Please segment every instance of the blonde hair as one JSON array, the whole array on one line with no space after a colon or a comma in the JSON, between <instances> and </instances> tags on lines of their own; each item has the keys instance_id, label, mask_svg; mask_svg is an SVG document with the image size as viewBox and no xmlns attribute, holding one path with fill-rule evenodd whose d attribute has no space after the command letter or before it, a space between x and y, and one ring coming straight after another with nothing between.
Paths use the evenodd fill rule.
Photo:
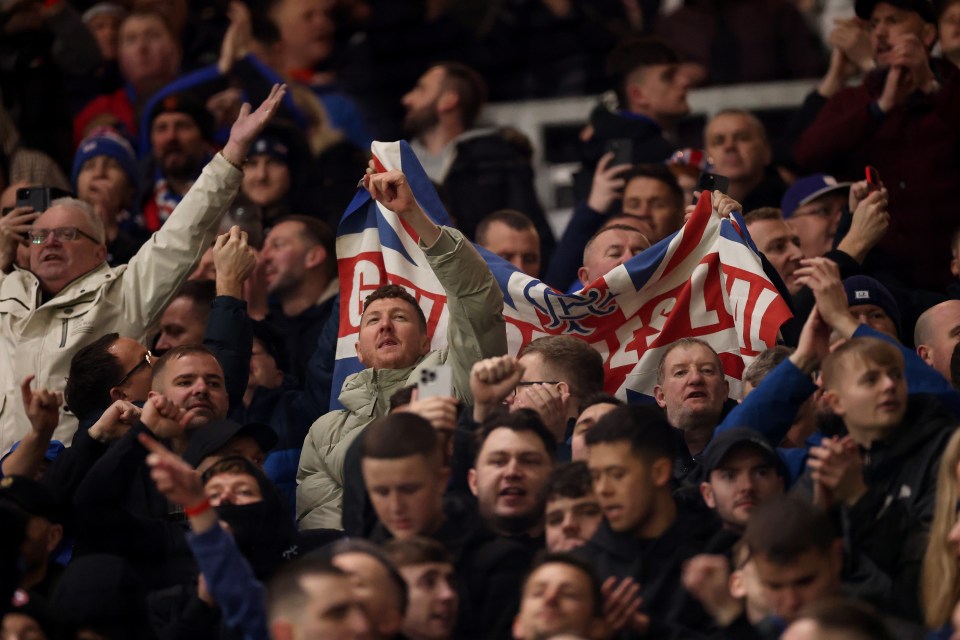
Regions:
<instances>
[{"instance_id":1,"label":"blonde hair","mask_svg":"<svg viewBox=\"0 0 960 640\"><path fill-rule=\"evenodd\" d=\"M326 110L320 100L311 90L296 83L291 83L288 85L294 103L306 116L308 124L306 141L311 152L314 156L319 156L323 151L344 139L343 133L337 129L333 128Z\"/></svg>"},{"instance_id":2,"label":"blonde hair","mask_svg":"<svg viewBox=\"0 0 960 640\"><path fill-rule=\"evenodd\" d=\"M960 573L955 552L948 540L949 533L957 521L957 501L960 496L960 484L957 477L957 468L960 463L960 429L951 437L941 458L936 489L934 518L930 531L930 537L923 561L921 587L923 612L928 628L937 629L949 621L954 608L960 598Z\"/></svg>"}]
</instances>

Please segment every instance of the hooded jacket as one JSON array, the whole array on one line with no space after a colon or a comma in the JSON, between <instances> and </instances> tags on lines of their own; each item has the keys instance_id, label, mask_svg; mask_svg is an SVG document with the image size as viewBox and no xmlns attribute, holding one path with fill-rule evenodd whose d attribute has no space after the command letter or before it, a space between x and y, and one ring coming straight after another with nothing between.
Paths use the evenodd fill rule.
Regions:
<instances>
[{"instance_id":1,"label":"hooded jacket","mask_svg":"<svg viewBox=\"0 0 960 640\"><path fill-rule=\"evenodd\" d=\"M906 413L900 425L886 440L874 442L864 453L864 478L869 490L854 506L842 509L848 561L844 578L853 595L868 600L882 611L913 621L922 622L919 595L919 581L923 557L933 516L939 463L947 442L957 425L957 420L932 396L911 394Z\"/></svg>"},{"instance_id":2,"label":"hooded jacket","mask_svg":"<svg viewBox=\"0 0 960 640\"><path fill-rule=\"evenodd\" d=\"M317 420L311 427L303 446L297 476L297 521L300 529L342 529L341 512L344 478L344 460L352 442L371 421L388 413L390 397L399 389L417 382L424 368L447 364L452 368L455 395L459 401L472 405L469 381L471 367L478 360L505 354L507 350L505 324L502 314L503 295L485 262L459 231L443 227L440 238L430 247L421 246L432 269L446 292L449 315L446 348L429 352L413 366L401 369L366 369L346 379L339 398L345 409L328 413Z\"/></svg>"}]
</instances>

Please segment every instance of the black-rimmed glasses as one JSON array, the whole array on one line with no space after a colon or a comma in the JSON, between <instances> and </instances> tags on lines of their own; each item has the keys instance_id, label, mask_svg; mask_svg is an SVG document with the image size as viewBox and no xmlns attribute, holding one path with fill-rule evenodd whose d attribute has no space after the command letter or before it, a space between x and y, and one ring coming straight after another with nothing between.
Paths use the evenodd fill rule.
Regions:
<instances>
[{"instance_id":1,"label":"black-rimmed glasses","mask_svg":"<svg viewBox=\"0 0 960 640\"><path fill-rule=\"evenodd\" d=\"M115 386L119 387L138 371L145 366L148 366L152 368L154 355L148 350L145 354L143 359L129 371L125 374Z\"/></svg>"}]
</instances>

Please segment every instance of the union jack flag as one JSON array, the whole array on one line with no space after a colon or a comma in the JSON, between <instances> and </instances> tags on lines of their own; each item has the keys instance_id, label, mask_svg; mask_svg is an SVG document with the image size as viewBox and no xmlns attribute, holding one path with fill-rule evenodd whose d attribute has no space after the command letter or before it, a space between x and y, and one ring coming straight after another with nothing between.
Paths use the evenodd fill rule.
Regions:
<instances>
[{"instance_id":1,"label":"union jack flag","mask_svg":"<svg viewBox=\"0 0 960 640\"><path fill-rule=\"evenodd\" d=\"M683 228L577 292L567 295L521 272L498 256L478 247L503 293L509 352L515 355L526 344L539 336L567 334L587 341L604 356L606 390L634 403L651 397L661 353L669 344L683 337L703 338L719 354L734 397L739 395L741 375L746 365L762 351L774 345L781 324L791 316L789 308L765 274L740 214L724 220L714 213L707 193ZM425 260L414 231L395 214L374 201L361 189L341 219L337 241L341 294L339 339L333 389L340 389L346 376L361 370L355 351L364 297L381 285L391 283L402 285L418 300L426 316L433 349L445 346L447 320L446 295ZM407 142L373 143L372 150L377 170L399 169L404 173L420 206L436 224L451 225L451 219ZM332 407L340 407L333 393Z\"/></svg>"}]
</instances>

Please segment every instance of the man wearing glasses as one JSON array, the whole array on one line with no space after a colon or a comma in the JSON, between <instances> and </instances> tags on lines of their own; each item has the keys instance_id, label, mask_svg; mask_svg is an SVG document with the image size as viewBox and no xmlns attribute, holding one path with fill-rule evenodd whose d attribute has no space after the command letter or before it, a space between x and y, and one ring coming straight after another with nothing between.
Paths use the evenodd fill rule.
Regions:
<instances>
[{"instance_id":1,"label":"man wearing glasses","mask_svg":"<svg viewBox=\"0 0 960 640\"><path fill-rule=\"evenodd\" d=\"M3 263L0 286L0 361L8 364L0 370L0 453L6 451L30 429L19 396L19 383L29 375L35 375L37 388L63 390L71 358L80 349L108 331L143 341L149 328L215 236L221 216L238 190L242 177L241 166L253 141L277 107L286 89L277 86L256 112L244 109L234 125L227 145L210 163L168 221L126 266L108 267L103 224L90 206L76 199L58 199L36 219L26 236L3 234L1 255L14 255L10 245L29 243L29 270ZM68 442L77 425L75 416L63 413L53 438Z\"/></svg>"}]
</instances>

